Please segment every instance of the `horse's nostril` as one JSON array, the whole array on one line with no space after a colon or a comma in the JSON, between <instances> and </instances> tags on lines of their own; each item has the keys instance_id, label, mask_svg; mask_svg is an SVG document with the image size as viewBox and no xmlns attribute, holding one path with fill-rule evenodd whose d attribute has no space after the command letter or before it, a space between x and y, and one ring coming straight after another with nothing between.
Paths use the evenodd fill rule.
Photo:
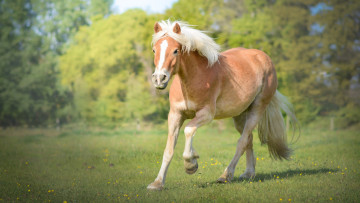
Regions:
<instances>
[{"instance_id":1,"label":"horse's nostril","mask_svg":"<svg viewBox=\"0 0 360 203\"><path fill-rule=\"evenodd\" d=\"M165 74L160 76L160 81L163 82L166 80L166 75Z\"/></svg>"}]
</instances>

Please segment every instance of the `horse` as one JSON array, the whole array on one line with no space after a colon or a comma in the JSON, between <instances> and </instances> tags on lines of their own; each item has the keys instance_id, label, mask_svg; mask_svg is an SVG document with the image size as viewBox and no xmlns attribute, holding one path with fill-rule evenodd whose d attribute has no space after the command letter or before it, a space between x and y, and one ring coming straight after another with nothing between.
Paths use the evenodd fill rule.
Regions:
<instances>
[{"instance_id":1,"label":"horse","mask_svg":"<svg viewBox=\"0 0 360 203\"><path fill-rule=\"evenodd\" d=\"M233 181L235 169L240 157L246 152L246 170L239 178L253 178L255 174L255 167L256 161L253 150L253 129L258 125L258 132L261 143L267 145L271 157L277 159L289 159L292 151L288 146L284 120L281 110L285 112L293 124L297 122L295 114L291 104L277 89L277 78L274 66L269 56L257 49L234 48L220 53L220 46L204 32L196 29L186 23L179 21L172 22L168 20L155 23L152 44L154 55L155 70L152 76L152 84L159 90L165 89L171 78L173 78L169 93L170 108L168 116L168 136L160 170L155 180L147 188L151 190L160 190L164 188L166 175L173 155L180 129L186 119L191 119L184 129L185 139L185 145L183 155L185 170L187 174L194 174L198 168L197 160L199 156L192 145L194 135L198 128L214 120L232 117L236 129L241 135L237 142L235 155L217 182L222 183Z\"/></svg>"}]
</instances>

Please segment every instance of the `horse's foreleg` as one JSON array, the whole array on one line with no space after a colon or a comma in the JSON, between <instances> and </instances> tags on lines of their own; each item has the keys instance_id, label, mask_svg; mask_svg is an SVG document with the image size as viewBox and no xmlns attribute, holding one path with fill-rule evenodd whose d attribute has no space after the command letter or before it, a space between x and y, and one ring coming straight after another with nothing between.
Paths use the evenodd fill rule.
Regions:
<instances>
[{"instance_id":1,"label":"horse's foreleg","mask_svg":"<svg viewBox=\"0 0 360 203\"><path fill-rule=\"evenodd\" d=\"M212 121L213 119L213 115L210 110L211 109L205 108L196 113L196 115L187 125L184 130L185 136L185 146L183 155L184 161L185 170L188 174L192 174L196 172L198 168L197 160L195 159L199 158L199 156L196 152L192 146L192 140L197 128Z\"/></svg>"},{"instance_id":2,"label":"horse's foreleg","mask_svg":"<svg viewBox=\"0 0 360 203\"><path fill-rule=\"evenodd\" d=\"M153 183L149 184L147 188L153 190L159 190L163 189L168 168L172 159L179 132L184 120L183 119L180 113L176 112L170 111L168 118L168 137L166 147L164 151L163 158L160 170L157 177Z\"/></svg>"}]
</instances>

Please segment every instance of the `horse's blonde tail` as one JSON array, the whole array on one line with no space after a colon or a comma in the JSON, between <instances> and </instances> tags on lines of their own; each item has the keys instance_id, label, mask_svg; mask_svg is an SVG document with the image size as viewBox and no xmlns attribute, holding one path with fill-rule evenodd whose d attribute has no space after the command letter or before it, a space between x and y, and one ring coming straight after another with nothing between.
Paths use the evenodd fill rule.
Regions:
<instances>
[{"instance_id":1,"label":"horse's blonde tail","mask_svg":"<svg viewBox=\"0 0 360 203\"><path fill-rule=\"evenodd\" d=\"M298 122L295 115L292 105L287 99L287 98L278 91L277 90L271 101L268 105L258 125L258 132L260 140L262 144L267 144L269 152L271 157L275 159L289 159L291 154L292 154L292 150L288 147L287 140L286 128L281 110L285 112L290 119L294 130L297 125L298 127Z\"/></svg>"}]
</instances>

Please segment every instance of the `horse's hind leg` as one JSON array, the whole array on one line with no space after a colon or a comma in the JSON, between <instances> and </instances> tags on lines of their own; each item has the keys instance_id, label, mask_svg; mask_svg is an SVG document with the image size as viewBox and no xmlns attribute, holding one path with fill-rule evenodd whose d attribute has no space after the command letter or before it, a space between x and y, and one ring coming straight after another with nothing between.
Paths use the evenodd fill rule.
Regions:
<instances>
[{"instance_id":1,"label":"horse's hind leg","mask_svg":"<svg viewBox=\"0 0 360 203\"><path fill-rule=\"evenodd\" d=\"M252 145L253 138L252 131L256 126L260 119L265 109L266 105L262 104L260 99L258 97L247 111L238 116L233 118L234 120L235 126L238 131L241 132L241 136L237 144L236 152L232 160L228 166L218 180L218 182L222 182L231 181L234 176L235 168L242 154L246 151L247 165L245 173L240 176L242 178L249 178L255 176L255 161L253 152Z\"/></svg>"},{"instance_id":2,"label":"horse's hind leg","mask_svg":"<svg viewBox=\"0 0 360 203\"><path fill-rule=\"evenodd\" d=\"M251 132L249 135L249 140L247 145L245 149L246 157L246 168L245 172L241 175L240 174L240 178L251 178L255 176L255 169L256 161L254 156L253 145L253 135ZM246 119L247 112L244 112L244 113L236 117L233 117L234 125L236 129L240 134L243 132Z\"/></svg>"},{"instance_id":3,"label":"horse's hind leg","mask_svg":"<svg viewBox=\"0 0 360 203\"><path fill-rule=\"evenodd\" d=\"M254 156L253 145L253 135L251 132L249 135L249 140L245 150L246 156L246 168L245 172L241 175L240 174L240 178L253 178L255 175L255 170L256 160ZM233 118L235 127L238 132L241 133L243 132L244 127L246 119L246 112L242 115Z\"/></svg>"}]
</instances>

